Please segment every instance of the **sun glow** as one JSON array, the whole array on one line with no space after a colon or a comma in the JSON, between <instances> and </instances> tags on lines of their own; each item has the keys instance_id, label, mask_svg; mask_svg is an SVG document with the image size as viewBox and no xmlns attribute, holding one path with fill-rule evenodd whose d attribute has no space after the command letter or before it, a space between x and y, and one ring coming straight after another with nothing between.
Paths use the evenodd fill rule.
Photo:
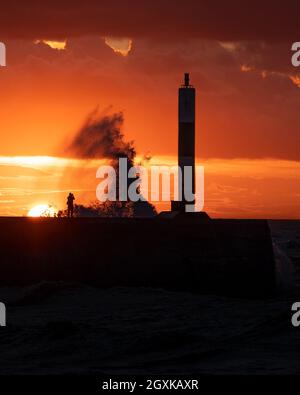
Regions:
<instances>
[{"instance_id":1,"label":"sun glow","mask_svg":"<svg viewBox=\"0 0 300 395\"><path fill-rule=\"evenodd\" d=\"M49 46L50 48L58 50L65 50L66 48L66 41L60 41L42 40L37 40L36 39L35 44L43 43Z\"/></svg>"},{"instance_id":2,"label":"sun glow","mask_svg":"<svg viewBox=\"0 0 300 395\"><path fill-rule=\"evenodd\" d=\"M29 166L45 166L64 165L66 161L66 159L64 160L60 158L58 158L47 156L9 156L11 157L5 156L0 156L0 165L8 165Z\"/></svg>"},{"instance_id":3,"label":"sun glow","mask_svg":"<svg viewBox=\"0 0 300 395\"><path fill-rule=\"evenodd\" d=\"M0 156L0 165L9 166L14 166L40 168L63 168L67 167L82 168L83 165L87 167L93 167L101 165L108 162L103 159L97 159L92 160L88 159L87 160L79 159L68 158L45 156Z\"/></svg>"},{"instance_id":4,"label":"sun glow","mask_svg":"<svg viewBox=\"0 0 300 395\"><path fill-rule=\"evenodd\" d=\"M294 76L290 76L291 81L299 88L300 88L300 75L296 75Z\"/></svg>"},{"instance_id":5,"label":"sun glow","mask_svg":"<svg viewBox=\"0 0 300 395\"><path fill-rule=\"evenodd\" d=\"M105 37L105 43L111 48L112 48L115 53L120 54L125 57L128 56L128 55L132 48L132 40L128 38L121 38Z\"/></svg>"},{"instance_id":6,"label":"sun glow","mask_svg":"<svg viewBox=\"0 0 300 395\"><path fill-rule=\"evenodd\" d=\"M31 208L27 215L29 217L53 217L57 214L57 210L54 207L47 204L42 204L34 206L32 209Z\"/></svg>"}]
</instances>

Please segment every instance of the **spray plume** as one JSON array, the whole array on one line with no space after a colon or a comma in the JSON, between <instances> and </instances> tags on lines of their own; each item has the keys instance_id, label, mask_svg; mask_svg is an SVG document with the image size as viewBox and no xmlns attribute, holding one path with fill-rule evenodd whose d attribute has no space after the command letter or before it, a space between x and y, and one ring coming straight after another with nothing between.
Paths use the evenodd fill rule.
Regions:
<instances>
[{"instance_id":1,"label":"spray plume","mask_svg":"<svg viewBox=\"0 0 300 395\"><path fill-rule=\"evenodd\" d=\"M68 154L75 156L76 158L89 159L105 158L116 162L120 158L127 158L130 164L132 165L136 154L135 148L133 146L133 142L125 142L122 130L124 121L124 117L122 112L107 115L99 114L98 108L89 115L83 125L77 133L71 143L66 150Z\"/></svg>"},{"instance_id":2,"label":"spray plume","mask_svg":"<svg viewBox=\"0 0 300 395\"><path fill-rule=\"evenodd\" d=\"M96 108L88 117L67 148L66 153L76 158L83 159L108 159L115 168L118 176L118 158L127 158L129 168L134 165L134 160L136 156L136 152L132 141L128 142L124 141L124 136L122 132L124 121L124 117L122 112L111 114L100 114ZM156 213L154 206L147 202L122 202L118 202L92 203L86 207L82 205L75 205L75 216L81 216L128 217L136 216L153 217ZM60 215L66 215L62 211Z\"/></svg>"}]
</instances>

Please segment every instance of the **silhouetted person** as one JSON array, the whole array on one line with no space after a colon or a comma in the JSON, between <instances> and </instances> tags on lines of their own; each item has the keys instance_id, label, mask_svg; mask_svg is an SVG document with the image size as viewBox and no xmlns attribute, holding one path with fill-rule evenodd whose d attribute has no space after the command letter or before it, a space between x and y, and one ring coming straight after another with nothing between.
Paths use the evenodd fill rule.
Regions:
<instances>
[{"instance_id":1,"label":"silhouetted person","mask_svg":"<svg viewBox=\"0 0 300 395\"><path fill-rule=\"evenodd\" d=\"M67 200L68 214L68 218L73 217L74 207L74 202L75 198L73 194L74 193L69 193Z\"/></svg>"}]
</instances>

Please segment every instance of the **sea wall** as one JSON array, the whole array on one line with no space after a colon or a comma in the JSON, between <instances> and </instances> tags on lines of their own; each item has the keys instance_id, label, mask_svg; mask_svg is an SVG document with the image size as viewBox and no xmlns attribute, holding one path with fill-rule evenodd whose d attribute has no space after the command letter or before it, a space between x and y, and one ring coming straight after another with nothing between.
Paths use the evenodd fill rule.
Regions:
<instances>
[{"instance_id":1,"label":"sea wall","mask_svg":"<svg viewBox=\"0 0 300 395\"><path fill-rule=\"evenodd\" d=\"M42 281L55 281L82 282L100 287L126 286L143 287L156 287L174 290L187 290L206 293L213 293L236 296L267 296L274 292L276 283L275 266L270 231L267 221L235 220L217 220L203 221L191 218L168 219L156 218L152 219L56 218L0 218L0 286L17 285L27 285Z\"/></svg>"}]
</instances>

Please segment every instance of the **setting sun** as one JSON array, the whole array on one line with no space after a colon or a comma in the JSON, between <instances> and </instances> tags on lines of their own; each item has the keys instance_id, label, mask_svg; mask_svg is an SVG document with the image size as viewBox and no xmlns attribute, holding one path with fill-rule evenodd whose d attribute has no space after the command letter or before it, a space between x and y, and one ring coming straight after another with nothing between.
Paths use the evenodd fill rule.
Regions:
<instances>
[{"instance_id":1,"label":"setting sun","mask_svg":"<svg viewBox=\"0 0 300 395\"><path fill-rule=\"evenodd\" d=\"M43 204L35 206L28 212L27 216L30 217L54 217L57 212L54 207L50 206L46 204Z\"/></svg>"}]
</instances>

